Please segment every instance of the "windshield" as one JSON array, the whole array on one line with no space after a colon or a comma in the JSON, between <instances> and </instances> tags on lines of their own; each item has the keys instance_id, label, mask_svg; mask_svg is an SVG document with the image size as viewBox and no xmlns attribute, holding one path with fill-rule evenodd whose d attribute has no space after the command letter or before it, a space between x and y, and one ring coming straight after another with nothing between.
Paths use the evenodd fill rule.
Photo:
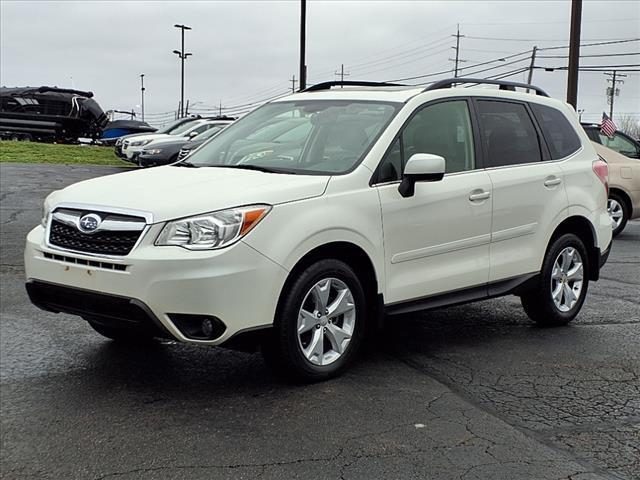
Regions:
<instances>
[{"instance_id":1,"label":"windshield","mask_svg":"<svg viewBox=\"0 0 640 480\"><path fill-rule=\"evenodd\" d=\"M265 105L225 129L189 157L190 164L199 167L214 167L259 168L286 173L332 174L348 172L361 160L400 107L400 104L386 102L330 100L312 100L278 102Z\"/></svg>"},{"instance_id":2,"label":"windshield","mask_svg":"<svg viewBox=\"0 0 640 480\"><path fill-rule=\"evenodd\" d=\"M169 134L171 133L182 124L183 120L179 119L172 122L168 125L156 131L155 133L164 134Z\"/></svg>"},{"instance_id":3,"label":"windshield","mask_svg":"<svg viewBox=\"0 0 640 480\"><path fill-rule=\"evenodd\" d=\"M175 135L178 136L184 133L188 130L194 127L199 121L200 120L192 120L194 121L187 122L179 126L175 129L171 131L171 135Z\"/></svg>"},{"instance_id":4,"label":"windshield","mask_svg":"<svg viewBox=\"0 0 640 480\"><path fill-rule=\"evenodd\" d=\"M224 127L223 125L218 125L220 126L215 126L199 134L193 138L191 139L194 141L200 141L205 140L212 137L221 131Z\"/></svg>"}]
</instances>

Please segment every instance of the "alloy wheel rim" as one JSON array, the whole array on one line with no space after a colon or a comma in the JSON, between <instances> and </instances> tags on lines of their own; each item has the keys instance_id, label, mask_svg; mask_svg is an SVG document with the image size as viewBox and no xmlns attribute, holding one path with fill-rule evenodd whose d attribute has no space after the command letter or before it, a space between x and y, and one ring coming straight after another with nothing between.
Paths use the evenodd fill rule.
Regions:
<instances>
[{"instance_id":1,"label":"alloy wheel rim","mask_svg":"<svg viewBox=\"0 0 640 480\"><path fill-rule=\"evenodd\" d=\"M584 274L584 268L582 259L580 253L573 247L566 247L560 253L555 261L551 275L551 296L556 308L562 312L569 312L578 302L582 293Z\"/></svg>"},{"instance_id":2,"label":"alloy wheel rim","mask_svg":"<svg viewBox=\"0 0 640 480\"><path fill-rule=\"evenodd\" d=\"M622 206L619 202L614 199L608 199L607 208L609 214L614 224L614 228L618 228L623 220L623 210Z\"/></svg>"},{"instance_id":3,"label":"alloy wheel rim","mask_svg":"<svg viewBox=\"0 0 640 480\"><path fill-rule=\"evenodd\" d=\"M344 282L336 278L325 278L313 285L305 296L298 313L297 328L298 345L306 359L311 363L317 366L329 365L339 359L347 350L354 332L356 321L356 309L352 292Z\"/></svg>"}]
</instances>

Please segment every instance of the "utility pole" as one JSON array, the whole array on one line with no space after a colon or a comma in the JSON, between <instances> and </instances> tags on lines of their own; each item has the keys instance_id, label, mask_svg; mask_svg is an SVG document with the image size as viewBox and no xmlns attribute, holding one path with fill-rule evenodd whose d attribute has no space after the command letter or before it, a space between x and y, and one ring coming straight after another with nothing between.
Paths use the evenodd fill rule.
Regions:
<instances>
[{"instance_id":1,"label":"utility pole","mask_svg":"<svg viewBox=\"0 0 640 480\"><path fill-rule=\"evenodd\" d=\"M449 60L454 60L455 64L454 71L454 77L458 77L458 69L459 63L461 63L465 61L466 60L462 60L459 58L460 42L460 38L464 38L466 36L460 34L459 24L457 24L457 33L452 37L456 37L456 46L451 48L454 48L456 52L455 55L455 59L451 59Z\"/></svg>"},{"instance_id":2,"label":"utility pole","mask_svg":"<svg viewBox=\"0 0 640 480\"><path fill-rule=\"evenodd\" d=\"M144 78L145 74L140 74L141 84L141 118L144 123L145 116L144 111L144 94L145 90L144 83Z\"/></svg>"},{"instance_id":3,"label":"utility pole","mask_svg":"<svg viewBox=\"0 0 640 480\"><path fill-rule=\"evenodd\" d=\"M620 90L617 86L617 84L623 84L625 80L622 80L618 77L626 77L627 75L622 74L618 74L616 70L611 73L606 73L604 74L610 77L606 82L611 82L611 86L607 88L607 101L610 106L609 117L613 122L614 101L615 97L619 96Z\"/></svg>"},{"instance_id":4,"label":"utility pole","mask_svg":"<svg viewBox=\"0 0 640 480\"><path fill-rule=\"evenodd\" d=\"M221 118L222 114L222 102L220 99L219 104L219 115Z\"/></svg>"},{"instance_id":5,"label":"utility pole","mask_svg":"<svg viewBox=\"0 0 640 480\"><path fill-rule=\"evenodd\" d=\"M530 85L532 84L533 72L535 65L535 61L537 50L537 46L534 46L532 50L531 60L529 68L528 77L527 83ZM527 87L527 93L529 93L529 89Z\"/></svg>"},{"instance_id":6,"label":"utility pole","mask_svg":"<svg viewBox=\"0 0 640 480\"><path fill-rule=\"evenodd\" d=\"M177 55L181 60L181 98L180 117L184 117L184 62L187 57L192 55L192 53L185 53L184 42L184 38L185 30L191 30L191 28L185 25L179 24L175 24L174 27L181 29L181 51L173 50L173 53Z\"/></svg>"},{"instance_id":7,"label":"utility pole","mask_svg":"<svg viewBox=\"0 0 640 480\"><path fill-rule=\"evenodd\" d=\"M293 75L291 80L289 80L293 86L291 87L292 93L295 93L295 85L297 81L295 75Z\"/></svg>"},{"instance_id":8,"label":"utility pole","mask_svg":"<svg viewBox=\"0 0 640 480\"><path fill-rule=\"evenodd\" d=\"M570 37L569 46L569 60L568 69L567 92L567 103L571 104L574 108L577 108L578 85L580 46L581 22L582 0L572 0Z\"/></svg>"},{"instance_id":9,"label":"utility pole","mask_svg":"<svg viewBox=\"0 0 640 480\"><path fill-rule=\"evenodd\" d=\"M333 75L340 76L340 78L341 84L345 83L344 82L344 77L350 75L349 73L345 73L344 70L344 64L341 64L341 68L339 72L337 71L333 73L335 74ZM343 88L343 85L340 87Z\"/></svg>"},{"instance_id":10,"label":"utility pole","mask_svg":"<svg viewBox=\"0 0 640 480\"><path fill-rule=\"evenodd\" d=\"M300 59L299 84L300 90L304 90L306 87L306 70L305 55L306 33L306 0L301 0L301 6L300 29Z\"/></svg>"}]
</instances>

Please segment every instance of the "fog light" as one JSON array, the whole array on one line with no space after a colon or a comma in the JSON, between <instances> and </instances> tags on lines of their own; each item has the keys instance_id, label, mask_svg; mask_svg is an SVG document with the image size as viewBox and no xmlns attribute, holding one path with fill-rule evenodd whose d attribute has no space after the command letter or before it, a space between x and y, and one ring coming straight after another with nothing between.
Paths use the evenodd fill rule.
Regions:
<instances>
[{"instance_id":1,"label":"fog light","mask_svg":"<svg viewBox=\"0 0 640 480\"><path fill-rule=\"evenodd\" d=\"M218 338L225 332L226 328L225 324L218 318L210 315L186 314L169 313L169 318L185 337L196 340L213 340Z\"/></svg>"}]
</instances>

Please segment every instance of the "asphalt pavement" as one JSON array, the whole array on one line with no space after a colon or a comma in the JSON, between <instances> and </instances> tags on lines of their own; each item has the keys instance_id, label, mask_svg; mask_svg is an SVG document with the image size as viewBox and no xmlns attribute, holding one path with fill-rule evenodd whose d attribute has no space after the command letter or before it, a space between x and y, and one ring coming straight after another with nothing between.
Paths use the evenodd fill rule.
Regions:
<instances>
[{"instance_id":1,"label":"asphalt pavement","mask_svg":"<svg viewBox=\"0 0 640 480\"><path fill-rule=\"evenodd\" d=\"M78 317L42 312L31 305L24 290L23 245L26 232L40 221L42 201L48 192L77 181L123 170L106 167L0 164L0 477L4 479L414 479L640 479L640 222L632 222L616 241L600 282L592 283L582 314L568 327L541 330L528 321L515 296L394 319L383 341L370 349L343 377L315 385L292 385L271 375L258 355L184 345L165 341L136 346L121 346L102 338Z\"/></svg>"}]
</instances>

